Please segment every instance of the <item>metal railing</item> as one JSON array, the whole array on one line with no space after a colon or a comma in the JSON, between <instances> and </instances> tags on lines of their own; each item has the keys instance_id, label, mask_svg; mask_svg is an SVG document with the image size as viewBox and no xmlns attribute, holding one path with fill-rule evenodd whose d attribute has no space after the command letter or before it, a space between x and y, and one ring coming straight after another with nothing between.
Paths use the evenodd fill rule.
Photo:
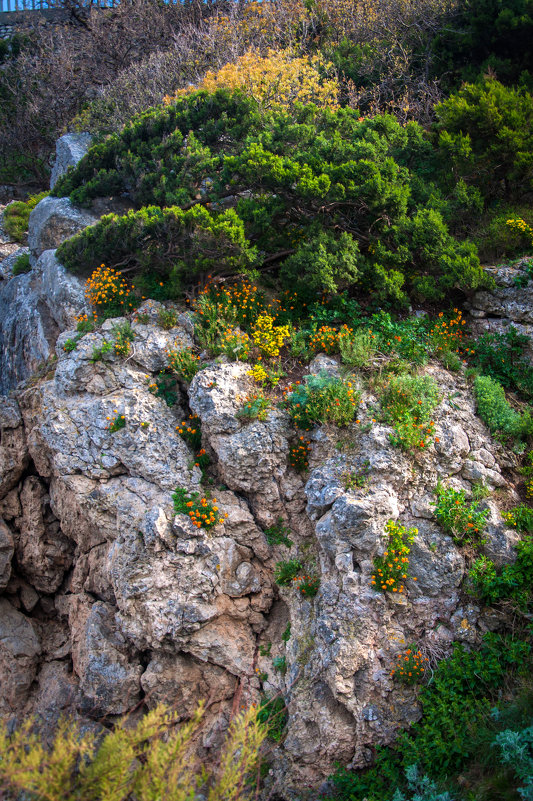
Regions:
<instances>
[{"instance_id":1,"label":"metal railing","mask_svg":"<svg viewBox=\"0 0 533 801\"><path fill-rule=\"evenodd\" d=\"M33 11L43 11L64 8L65 4L64 0L0 0L0 14L4 12ZM80 4L86 7L91 6L99 7L103 8L112 7L120 1L118 0L85 0Z\"/></svg>"}]
</instances>

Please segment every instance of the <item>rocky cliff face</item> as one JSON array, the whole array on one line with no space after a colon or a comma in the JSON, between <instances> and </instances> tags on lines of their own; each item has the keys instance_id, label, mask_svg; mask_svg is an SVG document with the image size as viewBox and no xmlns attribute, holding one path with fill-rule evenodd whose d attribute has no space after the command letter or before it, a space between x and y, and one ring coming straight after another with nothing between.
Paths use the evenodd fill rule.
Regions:
<instances>
[{"instance_id":1,"label":"rocky cliff face","mask_svg":"<svg viewBox=\"0 0 533 801\"><path fill-rule=\"evenodd\" d=\"M157 303L146 304L127 358L110 351L95 361L94 354L121 321L108 320L98 331L84 335L71 353L64 350L73 316L84 311L83 286L59 266L52 250L36 253L32 272L5 281L0 298L9 310L2 324L4 364L13 359L5 389L27 376L40 360L56 356L36 379L20 384L0 406L0 715L38 714L51 725L63 711L90 721L122 714L142 700L149 707L162 699L175 705L185 719L203 697L210 705L198 750L203 759L214 754L235 708L267 695L283 694L289 711L286 732L267 782L282 795L322 781L337 761L362 766L370 763L375 745L388 742L419 715L415 689L392 682L391 667L405 646L416 641L433 665L456 639L472 643L501 622L482 611L463 591L465 556L434 522L431 503L438 478L470 493L477 480L516 500L506 477L512 464L476 416L472 396L463 379L431 364L426 369L438 382L442 398L435 416L436 443L414 460L391 446L387 426L371 421L377 399L363 391L359 422L341 430L323 426L312 433L309 471L304 478L289 465L288 453L295 436L285 412L271 409L265 421L244 422L236 414L252 385L247 364L207 363L170 408L148 388L171 347L191 345L194 331L187 314L168 332L157 327ZM202 493L201 474L189 445L179 434L180 422L193 412L200 420L204 447L212 459L211 488L226 519L209 532L194 527L187 516L175 513L171 493L178 487ZM379 593L372 588L373 559L387 548L383 530L389 519L417 529L405 594ZM293 587L278 587L272 579L276 561L297 557L321 579L317 597L308 600ZM495 503L491 501L486 554L501 563L512 559L516 532L505 528ZM264 530L281 520L291 533L292 546L268 545ZM309 370L338 369L334 361L318 357ZM123 414L125 426L112 434L108 422ZM274 670L274 658L285 658L286 671ZM347 480L354 475L365 475L362 483Z\"/></svg>"}]
</instances>

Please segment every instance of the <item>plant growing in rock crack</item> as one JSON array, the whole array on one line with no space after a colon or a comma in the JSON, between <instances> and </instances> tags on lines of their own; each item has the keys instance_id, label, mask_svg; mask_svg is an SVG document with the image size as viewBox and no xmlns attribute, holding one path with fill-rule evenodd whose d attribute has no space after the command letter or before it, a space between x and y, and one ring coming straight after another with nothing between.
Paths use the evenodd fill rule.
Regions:
<instances>
[{"instance_id":1,"label":"plant growing in rock crack","mask_svg":"<svg viewBox=\"0 0 533 801\"><path fill-rule=\"evenodd\" d=\"M289 548L293 546L293 542L289 539L290 529L283 524L283 519L279 517L276 524L264 530L268 545L283 545Z\"/></svg>"},{"instance_id":2,"label":"plant growing in rock crack","mask_svg":"<svg viewBox=\"0 0 533 801\"><path fill-rule=\"evenodd\" d=\"M272 663L275 672L279 672L283 676L285 675L287 670L286 657L284 656L273 657Z\"/></svg>"},{"instance_id":3,"label":"plant growing in rock crack","mask_svg":"<svg viewBox=\"0 0 533 801\"><path fill-rule=\"evenodd\" d=\"M94 345L90 360L93 364L97 361L103 360L104 356L114 351L113 344L104 339L102 345L99 347Z\"/></svg>"},{"instance_id":4,"label":"plant growing in rock crack","mask_svg":"<svg viewBox=\"0 0 533 801\"><path fill-rule=\"evenodd\" d=\"M366 459L358 470L346 471L341 474L341 477L345 491L359 489L363 489L366 485L368 483L370 470L370 462Z\"/></svg>"},{"instance_id":5,"label":"plant growing in rock crack","mask_svg":"<svg viewBox=\"0 0 533 801\"><path fill-rule=\"evenodd\" d=\"M148 389L155 397L159 397L164 400L167 406L171 407L178 403L179 395L179 389L176 377L174 373L167 370L162 370L153 380L149 380Z\"/></svg>"},{"instance_id":6,"label":"plant growing in rock crack","mask_svg":"<svg viewBox=\"0 0 533 801\"><path fill-rule=\"evenodd\" d=\"M374 557L374 573L371 579L372 587L381 592L403 592L405 588L404 582L409 576L409 560L408 556L410 552L409 546L418 532L416 528L408 529L404 526L391 520L385 525L385 532L387 536L387 546L383 556Z\"/></svg>"},{"instance_id":7,"label":"plant growing in rock crack","mask_svg":"<svg viewBox=\"0 0 533 801\"><path fill-rule=\"evenodd\" d=\"M114 433L122 429L126 426L126 420L124 415L117 414L114 418L109 417L105 418L110 421L107 427L110 433Z\"/></svg>"},{"instance_id":8,"label":"plant growing in rock crack","mask_svg":"<svg viewBox=\"0 0 533 801\"><path fill-rule=\"evenodd\" d=\"M135 336L135 334L129 322L125 321L112 327L112 333L115 339L114 348L115 353L120 356L127 356L130 350L132 342Z\"/></svg>"},{"instance_id":9,"label":"plant growing in rock crack","mask_svg":"<svg viewBox=\"0 0 533 801\"><path fill-rule=\"evenodd\" d=\"M264 394L262 391L256 391L247 396L243 405L236 413L236 418L246 421L256 420L265 421L267 418L268 412L271 407L271 402Z\"/></svg>"},{"instance_id":10,"label":"plant growing in rock crack","mask_svg":"<svg viewBox=\"0 0 533 801\"><path fill-rule=\"evenodd\" d=\"M287 410L294 424L299 428L309 430L313 425L330 422L339 426L345 426L354 419L356 409L359 404L360 396L355 390L351 381L338 378L322 371L319 375L306 376L304 384L292 385L286 390L282 404Z\"/></svg>"},{"instance_id":11,"label":"plant growing in rock crack","mask_svg":"<svg viewBox=\"0 0 533 801\"><path fill-rule=\"evenodd\" d=\"M228 516L227 514L222 514L216 504L216 498L210 499L203 497L197 492L188 493L186 489L182 488L177 488L172 496L174 503L175 513L188 515L194 525L198 528L202 528L209 530L213 528Z\"/></svg>"},{"instance_id":12,"label":"plant growing in rock crack","mask_svg":"<svg viewBox=\"0 0 533 801\"><path fill-rule=\"evenodd\" d=\"M266 727L269 739L279 743L282 740L288 719L288 714L286 705L283 697L279 695L270 698L263 694L257 714L257 720Z\"/></svg>"},{"instance_id":13,"label":"plant growing in rock crack","mask_svg":"<svg viewBox=\"0 0 533 801\"><path fill-rule=\"evenodd\" d=\"M81 334L77 334L74 338L69 338L64 342L63 349L66 353L70 353L76 349L79 342L82 336Z\"/></svg>"},{"instance_id":14,"label":"plant growing in rock crack","mask_svg":"<svg viewBox=\"0 0 533 801\"><path fill-rule=\"evenodd\" d=\"M428 660L417 647L413 644L397 656L395 665L390 672L390 676L394 678L398 682L410 685L416 684L422 680L425 674L425 664Z\"/></svg>"},{"instance_id":15,"label":"plant growing in rock crack","mask_svg":"<svg viewBox=\"0 0 533 801\"><path fill-rule=\"evenodd\" d=\"M167 308L162 306L158 309L157 316L157 324L165 330L169 330L177 325L178 319L178 314L176 310L171 308Z\"/></svg>"},{"instance_id":16,"label":"plant growing in rock crack","mask_svg":"<svg viewBox=\"0 0 533 801\"><path fill-rule=\"evenodd\" d=\"M455 543L459 545L470 545L477 546L482 544L487 540L482 537L489 514L489 510L478 510L479 502L467 503L464 490L455 490L450 487L446 488L439 482L435 490L436 498L434 513L435 517L445 532L451 535Z\"/></svg>"},{"instance_id":17,"label":"plant growing in rock crack","mask_svg":"<svg viewBox=\"0 0 533 801\"><path fill-rule=\"evenodd\" d=\"M291 625L290 620L281 636L282 641L286 643L288 642L291 636Z\"/></svg>"},{"instance_id":18,"label":"plant growing in rock crack","mask_svg":"<svg viewBox=\"0 0 533 801\"><path fill-rule=\"evenodd\" d=\"M309 575L306 574L302 575L298 575L293 578L294 586L303 597L308 598L312 598L316 596L320 585L320 578L315 574Z\"/></svg>"},{"instance_id":19,"label":"plant growing in rock crack","mask_svg":"<svg viewBox=\"0 0 533 801\"><path fill-rule=\"evenodd\" d=\"M289 586L294 579L298 576L303 567L302 563L297 559L293 559L286 561L281 561L277 562L274 572L274 581L280 586Z\"/></svg>"},{"instance_id":20,"label":"plant growing in rock crack","mask_svg":"<svg viewBox=\"0 0 533 801\"><path fill-rule=\"evenodd\" d=\"M394 433L389 436L393 445L407 451L426 448L430 439L434 437L434 424L431 420L431 413L439 402L440 398L438 388L433 378L429 376L415 376L407 374L402 374L390 378L383 388L381 399L385 420L394 426Z\"/></svg>"},{"instance_id":21,"label":"plant growing in rock crack","mask_svg":"<svg viewBox=\"0 0 533 801\"><path fill-rule=\"evenodd\" d=\"M311 450L309 441L302 436L299 439L295 444L290 447L289 458L290 465L296 470L300 472L303 472L307 470L309 466L309 457Z\"/></svg>"},{"instance_id":22,"label":"plant growing in rock crack","mask_svg":"<svg viewBox=\"0 0 533 801\"><path fill-rule=\"evenodd\" d=\"M168 367L187 383L190 383L196 374L202 367L199 356L193 354L192 349L180 349L182 350L172 349L168 351Z\"/></svg>"}]
</instances>

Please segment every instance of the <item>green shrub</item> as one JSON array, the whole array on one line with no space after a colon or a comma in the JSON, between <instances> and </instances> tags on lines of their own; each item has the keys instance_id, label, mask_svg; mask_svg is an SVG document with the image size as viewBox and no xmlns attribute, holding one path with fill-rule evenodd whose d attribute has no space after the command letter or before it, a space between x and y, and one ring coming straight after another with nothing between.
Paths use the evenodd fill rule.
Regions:
<instances>
[{"instance_id":1,"label":"green shrub","mask_svg":"<svg viewBox=\"0 0 533 801\"><path fill-rule=\"evenodd\" d=\"M88 273L96 263L104 263L111 268L118 264L136 266L139 272L154 273L168 280L177 291L199 274L215 270L220 264L237 271L245 270L254 264L257 255L246 239L242 222L233 209L213 215L201 205L184 211L178 207L162 208L148 206L137 212L131 211L125 216L104 215L96 225L88 227L58 247L57 257L72 272Z\"/></svg>"},{"instance_id":2,"label":"green shrub","mask_svg":"<svg viewBox=\"0 0 533 801\"><path fill-rule=\"evenodd\" d=\"M481 373L494 379L504 387L519 391L529 396L533 395L533 370L524 354L530 340L527 336L519 334L511 325L505 333L485 333L476 340L474 354L471 359L471 363L480 369Z\"/></svg>"},{"instance_id":3,"label":"green shrub","mask_svg":"<svg viewBox=\"0 0 533 801\"><path fill-rule=\"evenodd\" d=\"M479 545L487 541L482 537L489 513L489 510L478 510L479 502L467 503L464 490L457 491L450 487L447 488L438 483L435 492L437 499L435 503L434 514L437 521L446 533L450 534L457 545Z\"/></svg>"},{"instance_id":4,"label":"green shrub","mask_svg":"<svg viewBox=\"0 0 533 801\"><path fill-rule=\"evenodd\" d=\"M77 334L74 338L69 338L64 342L63 349L66 353L70 353L76 349L79 342L81 338L81 334Z\"/></svg>"},{"instance_id":5,"label":"green shrub","mask_svg":"<svg viewBox=\"0 0 533 801\"><path fill-rule=\"evenodd\" d=\"M131 343L135 336L135 334L129 322L126 321L112 327L112 333L115 339L114 348L115 353L120 356L127 356L131 348Z\"/></svg>"},{"instance_id":6,"label":"green shrub","mask_svg":"<svg viewBox=\"0 0 533 801\"><path fill-rule=\"evenodd\" d=\"M302 563L297 559L292 559L290 560L277 562L274 572L274 578L276 583L281 586L289 586L298 575L303 568Z\"/></svg>"},{"instance_id":7,"label":"green shrub","mask_svg":"<svg viewBox=\"0 0 533 801\"><path fill-rule=\"evenodd\" d=\"M304 384L292 386L286 395L284 403L294 424L298 427L308 430L314 425L331 422L339 426L346 425L354 419L356 409L359 403L359 395L353 388L351 382L334 377L323 372L317 376L306 376Z\"/></svg>"},{"instance_id":8,"label":"green shrub","mask_svg":"<svg viewBox=\"0 0 533 801\"><path fill-rule=\"evenodd\" d=\"M432 377L401 374L389 379L382 392L381 399L385 420L394 426L394 433L390 435L392 444L405 450L421 449L426 448L430 439L434 434L434 424L431 420L431 414L440 401L440 396L437 385Z\"/></svg>"},{"instance_id":9,"label":"green shrub","mask_svg":"<svg viewBox=\"0 0 533 801\"><path fill-rule=\"evenodd\" d=\"M101 346L94 346L90 359L90 361L94 363L94 362L103 360L105 356L113 351L114 347L112 343L104 339Z\"/></svg>"},{"instance_id":10,"label":"green shrub","mask_svg":"<svg viewBox=\"0 0 533 801\"><path fill-rule=\"evenodd\" d=\"M417 764L423 772L435 780L446 779L463 768L479 746L477 735L485 727L489 712L501 698L500 689L517 673L528 674L531 662L531 643L496 634L486 634L479 650L467 650L463 644L455 644L453 654L439 663L429 684L421 689L417 699L422 708L422 718L406 732L401 733L391 748L377 748L375 764L367 771L351 773L341 769L332 777L339 801L361 801L365 798L387 801L391 798L391 788L407 789L404 772L410 765Z\"/></svg>"},{"instance_id":11,"label":"green shrub","mask_svg":"<svg viewBox=\"0 0 533 801\"><path fill-rule=\"evenodd\" d=\"M533 533L533 508L521 504L506 512L502 512L502 518L510 525L522 533Z\"/></svg>"},{"instance_id":12,"label":"green shrub","mask_svg":"<svg viewBox=\"0 0 533 801\"><path fill-rule=\"evenodd\" d=\"M165 330L169 330L175 326L176 326L178 319L178 314L176 310L171 308L159 307L157 314L157 322L159 326Z\"/></svg>"},{"instance_id":13,"label":"green shrub","mask_svg":"<svg viewBox=\"0 0 533 801\"><path fill-rule=\"evenodd\" d=\"M367 366L375 356L377 352L377 347L376 338L370 330L362 327L354 331L345 326L339 331L338 341L342 361L350 367L362 368Z\"/></svg>"},{"instance_id":14,"label":"green shrub","mask_svg":"<svg viewBox=\"0 0 533 801\"><path fill-rule=\"evenodd\" d=\"M501 197L519 199L533 189L533 97L523 89L505 87L494 78L486 77L473 84L466 84L459 91L437 105L435 109L438 121L439 146L443 159L448 160L447 169L479 187L485 198L490 199Z\"/></svg>"},{"instance_id":15,"label":"green shrub","mask_svg":"<svg viewBox=\"0 0 533 801\"><path fill-rule=\"evenodd\" d=\"M420 183L396 157L424 132L413 123L407 131L390 115L361 119L357 110L345 108L334 111L313 106L259 111L257 104L242 93L219 90L212 93L198 92L179 99L174 105L147 111L118 134L94 146L73 170L59 180L54 191L83 205L95 197L128 192L137 206L146 208L122 218L109 217L60 248L60 259L72 269L86 269L102 260L111 265L130 261L132 265L165 273L177 286L202 271L238 272L252 267L269 269L277 262L282 279L300 294L313 289L336 293L350 287L372 295L374 302L390 301L405 305L411 293L421 298L442 299L452 289L476 289L484 278L473 246L453 239L439 209L422 207L414 187ZM230 194L239 200L233 210L223 212L220 202Z\"/></svg>"},{"instance_id":16,"label":"green shrub","mask_svg":"<svg viewBox=\"0 0 533 801\"><path fill-rule=\"evenodd\" d=\"M173 371L164 370L159 372L157 376L153 380L149 382L148 389L154 396L162 398L169 407L176 405L179 399L179 388L176 376Z\"/></svg>"},{"instance_id":17,"label":"green shrub","mask_svg":"<svg viewBox=\"0 0 533 801\"><path fill-rule=\"evenodd\" d=\"M14 240L23 244L27 243L28 224L30 213L41 200L50 194L46 191L39 194L32 196L26 201L14 201L7 206L4 212L3 222L6 233Z\"/></svg>"},{"instance_id":18,"label":"green shrub","mask_svg":"<svg viewBox=\"0 0 533 801\"><path fill-rule=\"evenodd\" d=\"M276 696L272 698L264 695L261 700L257 715L258 722L264 725L268 737L275 742L281 742L284 734L288 719L288 711L284 700L282 696Z\"/></svg>"},{"instance_id":19,"label":"green shrub","mask_svg":"<svg viewBox=\"0 0 533 801\"><path fill-rule=\"evenodd\" d=\"M124 415L118 415L114 419L106 418L110 421L107 427L110 433L114 433L126 427L126 420Z\"/></svg>"},{"instance_id":20,"label":"green shrub","mask_svg":"<svg viewBox=\"0 0 533 801\"><path fill-rule=\"evenodd\" d=\"M26 273L31 271L30 258L29 254L23 254L17 258L13 266L12 273L15 276L21 274Z\"/></svg>"},{"instance_id":21,"label":"green shrub","mask_svg":"<svg viewBox=\"0 0 533 801\"><path fill-rule=\"evenodd\" d=\"M510 601L524 612L529 612L533 598L533 542L530 537L519 542L516 547L517 553L516 561L510 564L504 565L499 571L492 561L482 556L475 561L469 573L474 593L485 603L491 604L503 601Z\"/></svg>"},{"instance_id":22,"label":"green shrub","mask_svg":"<svg viewBox=\"0 0 533 801\"><path fill-rule=\"evenodd\" d=\"M290 529L283 524L283 519L279 517L277 523L272 526L265 529L265 535L269 545L283 545L289 548L293 546L293 542L289 539Z\"/></svg>"},{"instance_id":23,"label":"green shrub","mask_svg":"<svg viewBox=\"0 0 533 801\"><path fill-rule=\"evenodd\" d=\"M477 404L477 412L492 433L501 433L506 436L521 437L529 435L533 430L533 423L530 412L518 413L510 405L506 399L504 390L500 383L488 376L478 376L474 382L473 389Z\"/></svg>"},{"instance_id":24,"label":"green shrub","mask_svg":"<svg viewBox=\"0 0 533 801\"><path fill-rule=\"evenodd\" d=\"M270 400L260 391L248 395L243 406L236 412L236 417L245 420L256 420L265 421L271 406Z\"/></svg>"}]
</instances>

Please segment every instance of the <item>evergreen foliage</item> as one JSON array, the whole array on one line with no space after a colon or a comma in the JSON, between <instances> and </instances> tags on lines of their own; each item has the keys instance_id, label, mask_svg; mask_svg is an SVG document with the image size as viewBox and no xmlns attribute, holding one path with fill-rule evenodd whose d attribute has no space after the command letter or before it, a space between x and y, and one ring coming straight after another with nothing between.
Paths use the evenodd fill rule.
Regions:
<instances>
[{"instance_id":1,"label":"evergreen foliage","mask_svg":"<svg viewBox=\"0 0 533 801\"><path fill-rule=\"evenodd\" d=\"M482 283L482 273L474 246L453 239L439 209L423 207L417 200L413 175L401 160L414 135L388 114L362 120L354 110L296 106L292 110L261 110L256 102L239 91L218 90L213 93L197 92L176 101L175 105L145 112L122 132L93 147L77 167L57 182L54 192L86 205L94 197L127 191L135 203L146 208L119 218L108 217L61 248L59 256L70 269L89 269L97 260L113 266L132 262L142 268L191 277L203 270L234 271L255 265L269 268L279 260L281 277L292 287L295 281L313 289L334 292L345 287L374 292L376 298L404 304L410 293L419 298L442 299L452 288L473 289ZM230 240L229 250L215 246L206 231ZM225 201L235 208L223 211Z\"/></svg>"}]
</instances>

